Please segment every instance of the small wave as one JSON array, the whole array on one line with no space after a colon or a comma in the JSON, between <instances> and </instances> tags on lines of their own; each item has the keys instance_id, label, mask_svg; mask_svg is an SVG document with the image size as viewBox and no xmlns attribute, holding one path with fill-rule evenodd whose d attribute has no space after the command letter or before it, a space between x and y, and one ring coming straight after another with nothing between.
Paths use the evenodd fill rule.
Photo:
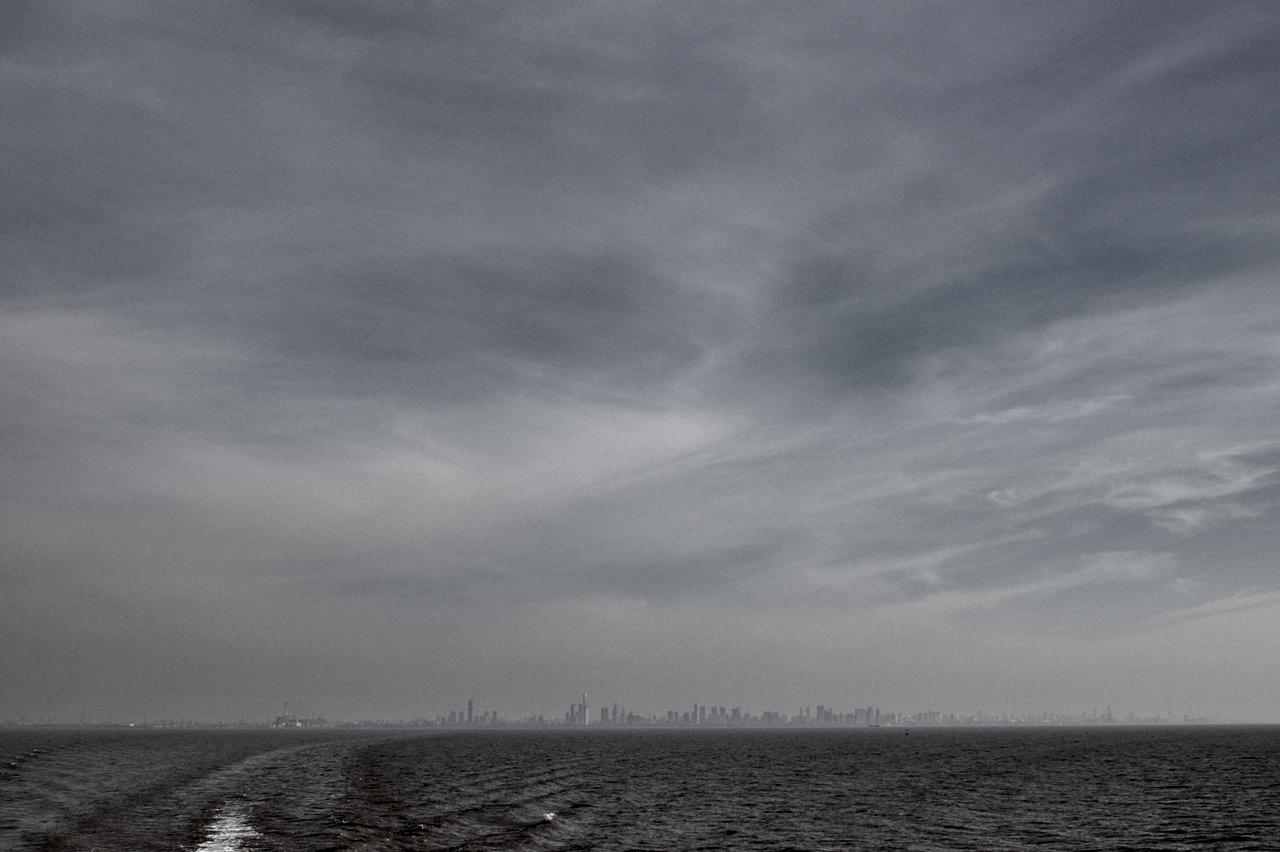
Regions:
<instances>
[{"instance_id":1,"label":"small wave","mask_svg":"<svg viewBox=\"0 0 1280 852\"><path fill-rule=\"evenodd\" d=\"M206 830L206 838L193 852L240 852L246 848L245 842L263 836L248 823L246 815L239 808L227 807L222 809Z\"/></svg>"}]
</instances>

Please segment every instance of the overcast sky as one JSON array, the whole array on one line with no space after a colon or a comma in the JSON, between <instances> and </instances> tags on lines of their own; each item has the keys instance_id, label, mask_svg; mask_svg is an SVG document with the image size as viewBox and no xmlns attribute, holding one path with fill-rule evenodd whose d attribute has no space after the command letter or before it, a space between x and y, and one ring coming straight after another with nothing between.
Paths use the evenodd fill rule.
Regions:
<instances>
[{"instance_id":1,"label":"overcast sky","mask_svg":"<svg viewBox=\"0 0 1280 852\"><path fill-rule=\"evenodd\" d=\"M1280 10L1274 2L1026 3L32 3L0 8L0 718L267 717L281 710L344 716L428 717L462 705L558 715L581 693L648 712L705 703L792 712L811 704L903 710L1102 710L1278 718L1280 693Z\"/></svg>"}]
</instances>

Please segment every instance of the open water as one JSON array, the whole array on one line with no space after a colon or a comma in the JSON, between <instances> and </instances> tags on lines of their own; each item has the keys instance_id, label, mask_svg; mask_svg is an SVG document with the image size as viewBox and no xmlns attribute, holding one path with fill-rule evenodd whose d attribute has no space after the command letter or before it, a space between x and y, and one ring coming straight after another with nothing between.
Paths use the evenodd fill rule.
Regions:
<instances>
[{"instance_id":1,"label":"open water","mask_svg":"<svg viewBox=\"0 0 1280 852\"><path fill-rule=\"evenodd\" d=\"M467 732L0 730L0 850L153 850L203 852L278 850L825 850L863 849L1280 850L1280 727L1166 728L532 731Z\"/></svg>"}]
</instances>

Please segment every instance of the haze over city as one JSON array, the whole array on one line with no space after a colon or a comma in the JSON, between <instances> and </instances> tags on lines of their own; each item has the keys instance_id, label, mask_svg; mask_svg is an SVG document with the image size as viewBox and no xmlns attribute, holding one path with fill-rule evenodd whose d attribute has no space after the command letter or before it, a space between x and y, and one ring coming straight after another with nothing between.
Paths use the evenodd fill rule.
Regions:
<instances>
[{"instance_id":1,"label":"haze over city","mask_svg":"<svg viewBox=\"0 0 1280 852\"><path fill-rule=\"evenodd\" d=\"M29 3L0 10L0 718L272 718L283 704L340 718L411 718L476 705L557 716L581 692L628 707L888 708L1084 712L1113 705L1137 713L1280 721L1280 167L1280 7L1272 3L232 3Z\"/></svg>"}]
</instances>

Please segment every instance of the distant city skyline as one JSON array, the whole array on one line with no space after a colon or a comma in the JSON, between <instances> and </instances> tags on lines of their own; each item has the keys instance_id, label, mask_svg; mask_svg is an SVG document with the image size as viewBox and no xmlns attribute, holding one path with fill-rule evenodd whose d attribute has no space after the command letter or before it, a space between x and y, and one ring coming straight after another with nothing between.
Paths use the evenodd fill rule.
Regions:
<instances>
[{"instance_id":1,"label":"distant city skyline","mask_svg":"<svg viewBox=\"0 0 1280 852\"><path fill-rule=\"evenodd\" d=\"M682 710L686 695L744 707L994 707L1020 712L1110 705L1151 713L1280 720L1280 97L1280 4L1269 2L507 2L85 2L0 4L0 718L275 718L286 699L294 712L395 718L469 696L472 716L514 706L559 717L575 702Z\"/></svg>"},{"instance_id":2,"label":"distant city skyline","mask_svg":"<svg viewBox=\"0 0 1280 852\"><path fill-rule=\"evenodd\" d=\"M480 708L473 698L458 702L446 711L381 717L364 713L331 715L320 709L291 711L288 702L275 717L229 719L206 716L183 718L141 714L122 718L34 719L0 718L0 726L41 724L68 725L189 726L196 725L304 728L355 726L397 726L460 729L494 727L768 727L785 726L816 727L849 727L1032 724L1155 724L1188 723L1206 724L1279 723L1274 720L1232 717L1230 713L1198 714L1140 711L1130 708L1115 709L1110 705L1080 709L1043 709L1032 712L1010 710L894 709L871 705L843 706L810 702L785 709L695 702L655 710L661 702L644 702L633 708L616 702L595 706L587 705L585 693L559 713L514 709Z\"/></svg>"}]
</instances>

